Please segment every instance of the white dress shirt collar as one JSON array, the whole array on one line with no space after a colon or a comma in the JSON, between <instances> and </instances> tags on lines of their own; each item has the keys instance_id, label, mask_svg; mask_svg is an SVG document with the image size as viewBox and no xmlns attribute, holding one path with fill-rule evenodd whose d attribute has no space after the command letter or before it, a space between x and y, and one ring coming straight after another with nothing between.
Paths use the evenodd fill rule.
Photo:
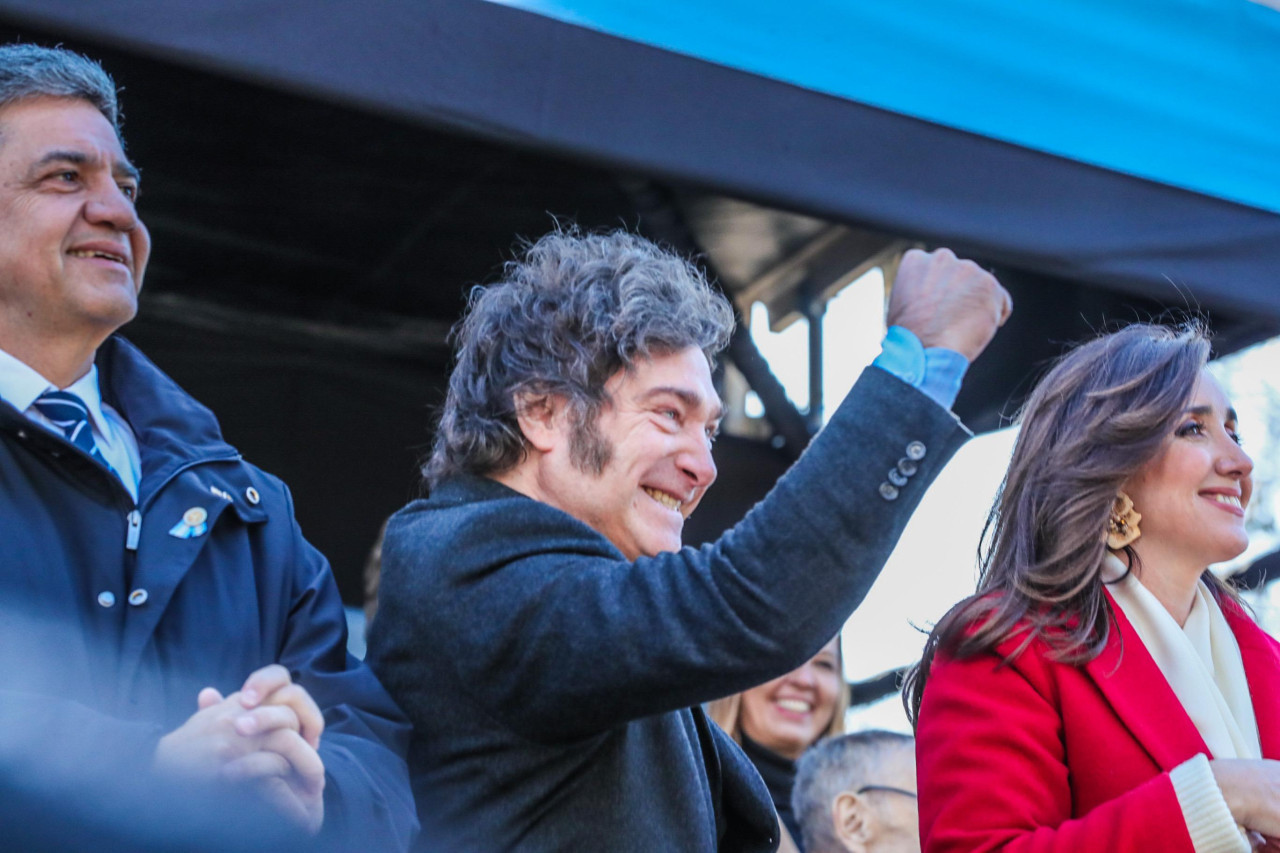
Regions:
<instances>
[{"instance_id":1,"label":"white dress shirt collar","mask_svg":"<svg viewBox=\"0 0 1280 853\"><path fill-rule=\"evenodd\" d=\"M74 394L84 402L89 413L92 426L98 434L109 434L110 428L103 412L97 366L93 364L87 372L65 389L60 389L34 369L0 348L0 397L24 414L42 394L52 390L64 390Z\"/></svg>"},{"instance_id":2,"label":"white dress shirt collar","mask_svg":"<svg viewBox=\"0 0 1280 853\"><path fill-rule=\"evenodd\" d=\"M86 373L65 389L79 397L86 406L94 439L103 458L136 502L141 478L141 459L136 437L125 419L102 400L97 366L93 365ZM61 436L63 431L54 425L32 405L45 391L60 390L38 372L9 353L0 349L0 397L33 422Z\"/></svg>"}]
</instances>

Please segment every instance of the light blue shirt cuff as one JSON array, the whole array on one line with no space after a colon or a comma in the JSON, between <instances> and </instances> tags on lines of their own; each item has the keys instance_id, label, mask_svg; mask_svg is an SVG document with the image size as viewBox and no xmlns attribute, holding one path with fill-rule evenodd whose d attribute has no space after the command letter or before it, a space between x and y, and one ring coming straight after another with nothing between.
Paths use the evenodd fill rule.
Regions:
<instances>
[{"instance_id":1,"label":"light blue shirt cuff","mask_svg":"<svg viewBox=\"0 0 1280 853\"><path fill-rule=\"evenodd\" d=\"M905 382L922 391L948 411L954 403L969 363L965 357L954 350L938 347L925 348L915 334L904 327L894 325L889 328L883 341L881 354L874 360L873 365L887 371Z\"/></svg>"}]
</instances>

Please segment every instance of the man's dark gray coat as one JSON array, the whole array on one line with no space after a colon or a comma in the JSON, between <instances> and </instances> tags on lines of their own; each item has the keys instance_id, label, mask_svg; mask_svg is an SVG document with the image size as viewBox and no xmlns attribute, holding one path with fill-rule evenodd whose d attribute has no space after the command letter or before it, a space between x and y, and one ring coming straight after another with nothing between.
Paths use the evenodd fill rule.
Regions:
<instances>
[{"instance_id":1,"label":"man's dark gray coat","mask_svg":"<svg viewBox=\"0 0 1280 853\"><path fill-rule=\"evenodd\" d=\"M764 501L716 543L630 562L603 536L563 512L482 477L459 477L439 485L429 499L412 503L391 520L385 542L381 605L370 639L370 661L414 726L409 763L423 829L418 849L436 851L771 851L777 846L777 820L764 784L738 747L703 714L700 703L752 687L797 667L833 637L872 584L929 481L969 434L952 415L922 393L875 367L868 369L822 433Z\"/></svg>"}]
</instances>

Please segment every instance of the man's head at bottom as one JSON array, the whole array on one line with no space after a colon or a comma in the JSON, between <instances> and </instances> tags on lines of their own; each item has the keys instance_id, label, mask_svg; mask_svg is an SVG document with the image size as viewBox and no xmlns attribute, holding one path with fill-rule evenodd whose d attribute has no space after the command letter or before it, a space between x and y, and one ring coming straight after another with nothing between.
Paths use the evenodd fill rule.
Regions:
<instances>
[{"instance_id":1,"label":"man's head at bottom","mask_svg":"<svg viewBox=\"0 0 1280 853\"><path fill-rule=\"evenodd\" d=\"M869 731L822 740L801 758L792 798L793 810L801 826L805 851L812 853L916 853L920 850L913 738L887 731Z\"/></svg>"},{"instance_id":2,"label":"man's head at bottom","mask_svg":"<svg viewBox=\"0 0 1280 853\"><path fill-rule=\"evenodd\" d=\"M558 230L533 243L505 267L501 281L475 291L458 334L458 353L433 452L424 472L432 485L463 472L491 477L531 497L562 509L609 539L629 559L679 549L683 524L717 474L709 449L721 416L721 404L711 379L712 358L727 344L733 321L731 307L690 263L629 232L590 234Z\"/></svg>"}]
</instances>

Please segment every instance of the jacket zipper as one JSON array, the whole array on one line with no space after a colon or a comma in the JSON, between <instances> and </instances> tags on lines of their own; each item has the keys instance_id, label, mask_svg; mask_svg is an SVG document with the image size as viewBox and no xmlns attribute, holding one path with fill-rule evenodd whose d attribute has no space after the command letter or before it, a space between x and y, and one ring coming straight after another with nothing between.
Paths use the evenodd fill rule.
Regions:
<instances>
[{"instance_id":1,"label":"jacket zipper","mask_svg":"<svg viewBox=\"0 0 1280 853\"><path fill-rule=\"evenodd\" d=\"M238 461L243 459L242 454L234 453L222 456L213 456L190 460L176 468L154 491L145 502L148 506L161 491L176 477L190 468L213 462ZM141 510L146 507L139 503L125 515L127 528L125 547L127 551L137 552L140 539L142 520ZM128 492L115 474L107 474L114 481L114 485L127 496ZM79 453L87 459L90 458L83 450L63 439L72 452Z\"/></svg>"},{"instance_id":2,"label":"jacket zipper","mask_svg":"<svg viewBox=\"0 0 1280 853\"><path fill-rule=\"evenodd\" d=\"M137 550L140 537L142 518L140 511L135 508L126 515L127 523L126 549L130 551L135 551Z\"/></svg>"},{"instance_id":3,"label":"jacket zipper","mask_svg":"<svg viewBox=\"0 0 1280 853\"><path fill-rule=\"evenodd\" d=\"M188 461L173 471L147 498L144 505L139 505L129 512L126 517L127 527L125 548L129 551L137 551L141 533L142 517L141 510L148 506L164 489L170 482L182 473L194 467L212 462L237 461L243 458L240 454L218 457L209 457Z\"/></svg>"}]
</instances>

